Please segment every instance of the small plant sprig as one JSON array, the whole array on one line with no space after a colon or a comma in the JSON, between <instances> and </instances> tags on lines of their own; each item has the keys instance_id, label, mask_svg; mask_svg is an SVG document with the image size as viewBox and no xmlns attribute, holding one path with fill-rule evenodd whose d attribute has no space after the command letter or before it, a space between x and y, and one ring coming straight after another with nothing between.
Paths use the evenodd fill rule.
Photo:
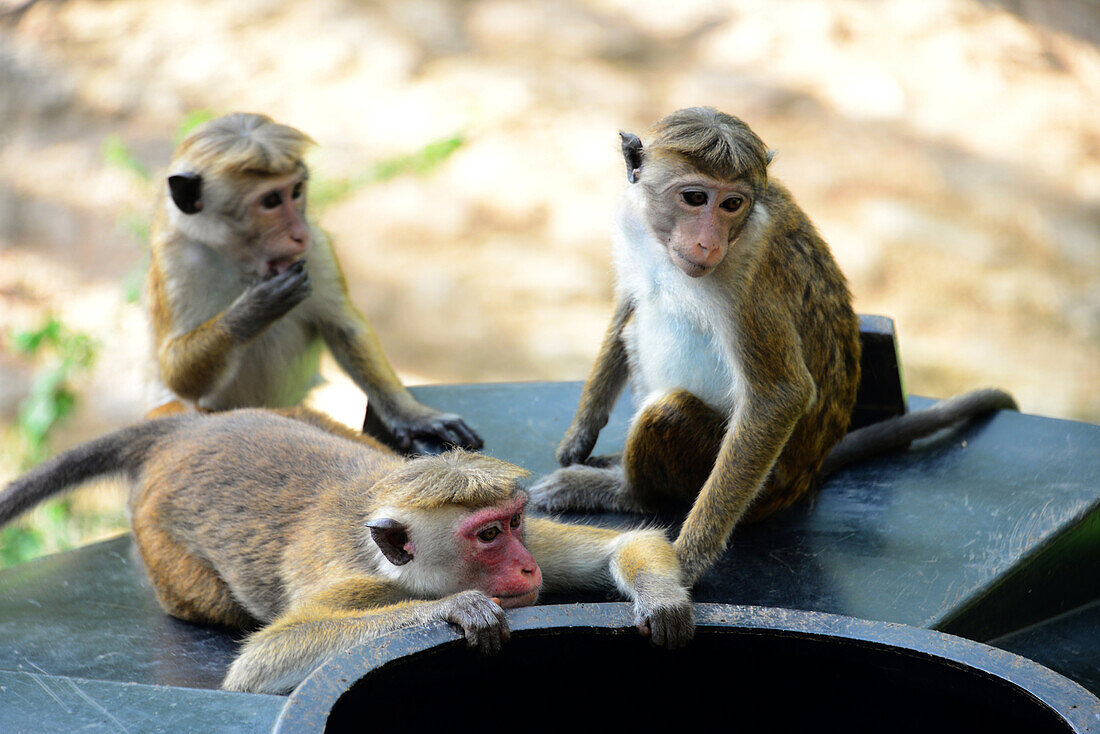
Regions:
<instances>
[{"instance_id":1,"label":"small plant sprig","mask_svg":"<svg viewBox=\"0 0 1100 734\"><path fill-rule=\"evenodd\" d=\"M78 399L70 384L74 377L90 368L94 362L97 346L93 339L86 334L72 330L55 317L50 316L38 330L14 333L10 339L15 352L34 357L45 351L53 352L46 366L37 371L30 392L20 405L17 422L17 427L22 443L22 469L27 469L45 459L48 454L48 440L50 432L71 413Z\"/></svg>"},{"instance_id":2,"label":"small plant sprig","mask_svg":"<svg viewBox=\"0 0 1100 734\"><path fill-rule=\"evenodd\" d=\"M49 441L52 431L70 415L77 404L78 398L72 386L73 379L90 368L94 362L97 349L95 341L86 334L72 330L55 317L49 317L38 330L18 332L10 336L10 343L13 351L32 357L42 357L47 354L45 365L36 372L30 392L20 405L15 428L20 446L19 470L24 471L43 461L49 454ZM43 504L32 514L0 531L0 567L12 565L48 552L72 547L86 534L88 525L118 525L117 519L82 519L74 517L69 498L60 498Z\"/></svg>"}]
</instances>

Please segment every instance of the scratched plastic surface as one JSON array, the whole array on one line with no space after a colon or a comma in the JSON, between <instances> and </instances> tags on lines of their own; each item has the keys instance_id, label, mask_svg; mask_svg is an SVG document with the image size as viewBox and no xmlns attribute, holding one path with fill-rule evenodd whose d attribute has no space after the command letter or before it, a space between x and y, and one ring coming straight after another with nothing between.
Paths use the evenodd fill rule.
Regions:
<instances>
[{"instance_id":1,"label":"scratched plastic surface","mask_svg":"<svg viewBox=\"0 0 1100 734\"><path fill-rule=\"evenodd\" d=\"M1100 426L1003 412L894 456L879 458L832 477L812 501L759 525L738 528L723 560L694 589L698 601L814 610L946 630L982 640L1001 636L1099 599ZM237 634L182 623L163 614L152 597L128 535L100 544L0 571L0 722L11 709L24 710L19 693L41 687L25 676L58 676L115 683L215 689L236 649ZM413 391L427 405L462 414L486 439L486 452L528 467L535 478L555 468L553 450L573 415L581 387L578 382L421 387ZM620 450L629 414L628 396L623 396L595 451L612 454ZM1078 670L1096 671L1100 653L1100 635L1093 635L1083 656L1077 655ZM641 517L610 515L578 518L623 526L641 522ZM542 602L607 601L607 595L546 598ZM255 698L218 693L224 707ZM264 703L241 703L241 709L266 711ZM660 520L674 531L677 517ZM928 403L914 397L912 409Z\"/></svg>"}]
</instances>

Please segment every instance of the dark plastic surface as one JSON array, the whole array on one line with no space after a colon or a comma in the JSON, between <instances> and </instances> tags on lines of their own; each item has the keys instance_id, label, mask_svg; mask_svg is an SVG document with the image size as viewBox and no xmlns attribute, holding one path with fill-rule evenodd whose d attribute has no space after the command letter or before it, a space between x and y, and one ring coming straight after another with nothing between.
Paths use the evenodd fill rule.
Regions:
<instances>
[{"instance_id":1,"label":"dark plastic surface","mask_svg":"<svg viewBox=\"0 0 1100 734\"><path fill-rule=\"evenodd\" d=\"M861 379L856 402L852 413L849 431L907 412L907 396L902 380L903 375L893 320L885 316L869 315L860 315L861 359Z\"/></svg>"},{"instance_id":2,"label":"dark plastic surface","mask_svg":"<svg viewBox=\"0 0 1100 734\"><path fill-rule=\"evenodd\" d=\"M139 682L126 683L0 670L0 731L12 734L43 732L139 732L146 734L161 732L215 732L222 734L269 731L286 702L286 697L254 695L143 684Z\"/></svg>"},{"instance_id":3,"label":"dark plastic surface","mask_svg":"<svg viewBox=\"0 0 1100 734\"><path fill-rule=\"evenodd\" d=\"M1064 614L1029 627L989 641L990 644L1032 659L1051 669L1076 681L1094 693L1100 694L1100 599Z\"/></svg>"},{"instance_id":4,"label":"dark plastic surface","mask_svg":"<svg viewBox=\"0 0 1100 734\"><path fill-rule=\"evenodd\" d=\"M629 604L599 604L573 607L538 607L508 612L513 636L500 656L481 656L466 648L456 631L444 626L400 632L340 655L319 668L293 693L275 728L278 733L360 731L365 720L381 730L440 731L453 723L456 711L469 710L472 687L493 692L493 701L485 706L500 721L535 720L543 731L573 729L582 711L585 730L651 728L654 722L671 716L679 730L709 730L719 710L754 730L809 731L973 732L977 731L1084 732L1100 719L1100 700L1076 684L1028 660L960 638L911 627L801 611L722 605L697 605L699 627L693 643L673 653L653 647L634 631ZM430 706L424 700L424 691L432 691Z\"/></svg>"}]
</instances>

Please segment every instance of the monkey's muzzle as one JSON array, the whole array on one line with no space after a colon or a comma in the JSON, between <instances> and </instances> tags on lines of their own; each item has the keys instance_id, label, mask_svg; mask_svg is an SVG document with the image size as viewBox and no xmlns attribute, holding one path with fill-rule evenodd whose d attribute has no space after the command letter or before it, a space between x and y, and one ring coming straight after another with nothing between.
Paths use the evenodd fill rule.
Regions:
<instances>
[{"instance_id":1,"label":"monkey's muzzle","mask_svg":"<svg viewBox=\"0 0 1100 734\"><path fill-rule=\"evenodd\" d=\"M515 608L532 605L537 601L540 590L536 588L532 591L522 594L506 596L504 595L495 595L494 598L496 598L502 608Z\"/></svg>"},{"instance_id":2,"label":"monkey's muzzle","mask_svg":"<svg viewBox=\"0 0 1100 734\"><path fill-rule=\"evenodd\" d=\"M267 261L267 277L272 277L284 273L301 260L298 258L286 258L279 258Z\"/></svg>"}]
</instances>

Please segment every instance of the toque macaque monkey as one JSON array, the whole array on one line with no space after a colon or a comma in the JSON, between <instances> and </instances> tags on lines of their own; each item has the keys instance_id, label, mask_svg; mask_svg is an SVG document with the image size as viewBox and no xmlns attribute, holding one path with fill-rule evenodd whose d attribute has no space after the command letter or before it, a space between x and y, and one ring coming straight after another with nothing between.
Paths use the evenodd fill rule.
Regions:
<instances>
[{"instance_id":1,"label":"toque macaque monkey","mask_svg":"<svg viewBox=\"0 0 1100 734\"><path fill-rule=\"evenodd\" d=\"M160 198L153 226L146 298L153 328L157 374L154 416L174 412L187 404L214 411L243 407L286 407L298 404L316 383L322 341L329 347L340 366L366 394L382 425L372 426L383 440L401 450L408 450L416 437L428 437L470 449L481 448L481 439L459 416L442 413L418 403L403 386L382 351L378 337L350 301L344 279L328 236L310 222L306 213L308 174L302 155L312 141L302 133L262 115L235 113L207 122L183 140L171 161L165 195Z\"/></svg>"},{"instance_id":2,"label":"toque macaque monkey","mask_svg":"<svg viewBox=\"0 0 1100 734\"><path fill-rule=\"evenodd\" d=\"M142 423L85 443L38 466L0 492L0 525L46 498L98 475L120 473L131 481L130 510L135 541L158 600L166 612L183 620L253 630L222 684L226 689L274 693L291 689L331 655L390 631L440 619L461 628L470 647L496 652L509 635L503 608L534 604L539 592L614 586L633 601L637 628L656 644L671 649L684 645L694 634L694 614L672 546L658 530L618 531L524 517L525 494L515 485L527 472L504 461L460 450L408 460L378 442L308 410L288 417L268 410L243 409L216 414L182 413Z\"/></svg>"},{"instance_id":3,"label":"toque macaque monkey","mask_svg":"<svg viewBox=\"0 0 1100 734\"><path fill-rule=\"evenodd\" d=\"M621 133L628 180L613 235L617 301L612 321L584 389L576 415L556 451L563 467L531 487L532 506L545 510L652 511L676 505L692 505L674 547L692 584L719 557L738 521L760 519L788 506L811 490L822 475L859 458L906 446L911 440L988 410L1016 407L1012 397L998 390L978 391L845 435L860 379L860 335L847 284L825 243L786 188L766 175L772 154L743 121L709 108L690 108L673 113L655 125L646 144L633 134ZM621 461L587 460L627 379L637 402Z\"/></svg>"}]
</instances>

